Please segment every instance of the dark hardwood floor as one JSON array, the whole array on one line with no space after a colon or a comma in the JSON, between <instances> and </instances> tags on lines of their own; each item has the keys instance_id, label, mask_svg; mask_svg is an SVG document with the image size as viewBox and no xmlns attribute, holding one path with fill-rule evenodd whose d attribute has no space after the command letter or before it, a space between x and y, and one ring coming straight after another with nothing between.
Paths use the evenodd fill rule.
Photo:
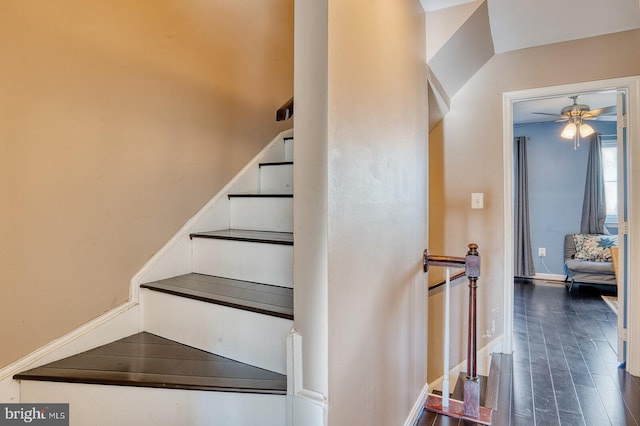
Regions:
<instances>
[{"instance_id":1,"label":"dark hardwood floor","mask_svg":"<svg viewBox=\"0 0 640 426\"><path fill-rule=\"evenodd\" d=\"M611 294L611 288L582 285L575 287L570 295L563 285L538 281L517 280L515 284L514 349L512 425L637 425L640 420L640 378L631 376L621 369L617 360L617 315L602 301L601 294Z\"/></svg>"},{"instance_id":2,"label":"dark hardwood floor","mask_svg":"<svg viewBox=\"0 0 640 426\"><path fill-rule=\"evenodd\" d=\"M640 378L631 376L621 369L617 360L617 316L602 299L600 295L611 295L611 290L604 287L576 286L570 295L562 284L530 280L515 280L514 344L511 403L508 416L494 416L494 425L529 425L541 426L564 425L612 425L617 426L640 425ZM472 423L437 416L425 412L417 425L468 425Z\"/></svg>"}]
</instances>

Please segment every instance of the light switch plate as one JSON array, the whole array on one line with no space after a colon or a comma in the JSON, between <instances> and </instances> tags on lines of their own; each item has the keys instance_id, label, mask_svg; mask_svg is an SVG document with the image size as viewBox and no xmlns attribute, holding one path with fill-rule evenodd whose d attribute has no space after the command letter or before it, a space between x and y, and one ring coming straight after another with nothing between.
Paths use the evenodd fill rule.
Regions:
<instances>
[{"instance_id":1,"label":"light switch plate","mask_svg":"<svg viewBox=\"0 0 640 426\"><path fill-rule=\"evenodd\" d=\"M471 208L474 209L482 209L483 207L483 193L472 193L471 196Z\"/></svg>"}]
</instances>

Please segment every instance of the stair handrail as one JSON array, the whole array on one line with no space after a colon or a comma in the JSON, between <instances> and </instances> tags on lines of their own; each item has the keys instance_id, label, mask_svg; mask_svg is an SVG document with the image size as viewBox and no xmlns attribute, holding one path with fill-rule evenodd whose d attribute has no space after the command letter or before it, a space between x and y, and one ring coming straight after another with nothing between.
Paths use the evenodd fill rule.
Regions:
<instances>
[{"instance_id":1,"label":"stair handrail","mask_svg":"<svg viewBox=\"0 0 640 426\"><path fill-rule=\"evenodd\" d=\"M284 121L292 118L294 111L294 99L292 96L288 101L283 104L276 112L276 121Z\"/></svg>"},{"instance_id":2,"label":"stair handrail","mask_svg":"<svg viewBox=\"0 0 640 426\"><path fill-rule=\"evenodd\" d=\"M438 282L435 284L429 286L428 289L429 292L433 291L438 288L446 285L446 280L441 280L443 281ZM450 276L450 282L453 282L465 276L466 275L464 271L462 271L457 273Z\"/></svg>"},{"instance_id":3,"label":"stair handrail","mask_svg":"<svg viewBox=\"0 0 640 426\"><path fill-rule=\"evenodd\" d=\"M469 306L468 311L469 319L467 339L467 371L464 382L464 400L461 414L449 408L448 389L446 398L444 395L445 391L443 388L443 397L439 399L439 408L428 400L426 407L445 414L474 420L480 423L490 424L491 410L480 406L480 383L477 374L477 330L476 325L477 307L477 282L480 275L480 257L477 244L469 243L466 257L459 257L436 255L431 255L427 248L423 253L423 269L425 273L429 271L429 268L435 266L447 268L445 282L447 287L445 291L448 297L450 277L449 268L465 268L464 275L468 276L469 298ZM445 335L448 332L449 311L445 305ZM445 354L448 358L448 345L445 345ZM447 379L449 372L445 370L444 374ZM448 362L444 365L448 368Z\"/></svg>"}]
</instances>

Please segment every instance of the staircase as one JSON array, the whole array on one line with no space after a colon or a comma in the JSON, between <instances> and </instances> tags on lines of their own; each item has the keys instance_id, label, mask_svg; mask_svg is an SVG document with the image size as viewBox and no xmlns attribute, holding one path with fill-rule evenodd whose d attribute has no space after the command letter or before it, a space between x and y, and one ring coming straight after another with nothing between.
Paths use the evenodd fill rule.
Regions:
<instances>
[{"instance_id":1,"label":"staircase","mask_svg":"<svg viewBox=\"0 0 640 426\"><path fill-rule=\"evenodd\" d=\"M19 373L13 378L20 381L20 400L24 403L69 403L71 425L285 425L287 416L287 370L286 339L293 324L293 139L289 131L274 141L235 178L233 182L181 231L141 277L139 293L140 310L140 332L96 348Z\"/></svg>"}]
</instances>

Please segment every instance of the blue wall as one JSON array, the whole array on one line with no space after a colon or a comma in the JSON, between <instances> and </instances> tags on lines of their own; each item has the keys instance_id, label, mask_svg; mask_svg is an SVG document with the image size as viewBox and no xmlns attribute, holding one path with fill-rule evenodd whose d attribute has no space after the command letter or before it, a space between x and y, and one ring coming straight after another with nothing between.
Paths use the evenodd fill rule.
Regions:
<instances>
[{"instance_id":1,"label":"blue wall","mask_svg":"<svg viewBox=\"0 0 640 426\"><path fill-rule=\"evenodd\" d=\"M563 241L565 233L579 233L589 146L588 140L583 141L578 149L574 151L573 141L560 138L561 129L566 123L551 122L514 128L514 136L526 136L530 138L528 142L529 199L530 213L531 237L536 273L564 274L563 267ZM616 122L596 121L588 122L600 134L614 134L616 130ZM538 256L539 247L545 247L547 254L544 259L545 267Z\"/></svg>"}]
</instances>

